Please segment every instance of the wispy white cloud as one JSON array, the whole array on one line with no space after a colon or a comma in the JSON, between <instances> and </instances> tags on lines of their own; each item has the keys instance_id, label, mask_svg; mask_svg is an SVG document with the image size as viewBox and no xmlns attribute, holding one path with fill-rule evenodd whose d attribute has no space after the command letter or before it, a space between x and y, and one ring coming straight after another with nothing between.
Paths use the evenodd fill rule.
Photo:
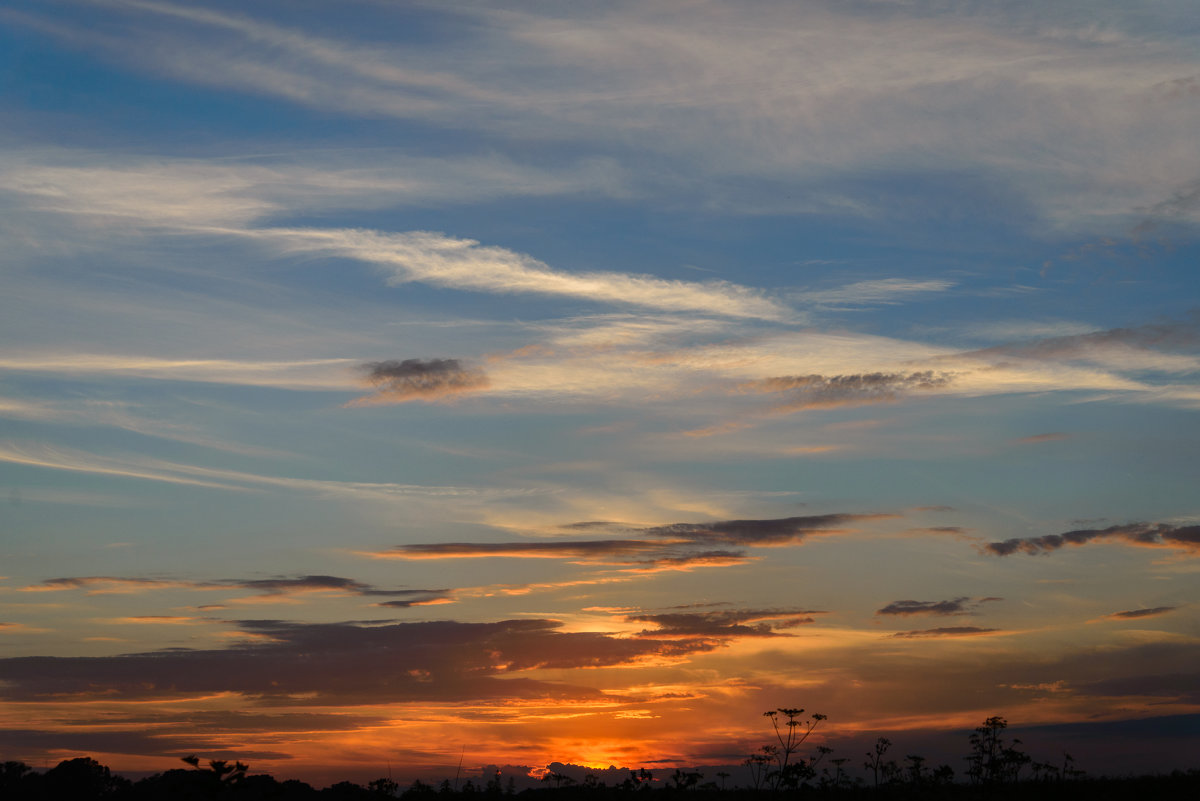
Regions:
<instances>
[{"instance_id":1,"label":"wispy white cloud","mask_svg":"<svg viewBox=\"0 0 1200 801\"><path fill-rule=\"evenodd\" d=\"M364 165L341 151L312 150L214 159L202 159L58 149L29 149L10 152L0 159L0 190L19 196L27 208L68 214L121 219L142 226L196 228L208 225L246 225L266 219L308 212L478 201L507 197L561 195L626 195L626 171L610 159L585 157L556 168L517 162L498 154L418 157L382 148L372 153L372 164Z\"/></svg>"},{"instance_id":2,"label":"wispy white cloud","mask_svg":"<svg viewBox=\"0 0 1200 801\"><path fill-rule=\"evenodd\" d=\"M1017 188L1043 217L1062 225L1110 225L1114 216L1169 204L1200 171L1200 161L1190 144L1198 113L1178 89L1200 71L1191 41L1172 30L1139 25L1119 9L1100 11L1085 25L1050 10L1032 19L1019 8L986 8L947 17L905 7L867 13L851 5L692 3L686 16L664 15L652 4L615 4L602 9L457 7L439 12L459 23L445 28L463 33L388 48L341 33L327 37L257 16L185 5L132 1L106 5L112 13L92 32L32 13L11 19L157 75L270 96L327 111L418 120L504 139L591 142L596 149L635 147L667 159L661 181L710 189L714 177L799 178L807 188L797 197L830 196L823 210L885 215L903 208L855 185L866 174L884 179L892 171L964 169Z\"/></svg>"},{"instance_id":3,"label":"wispy white cloud","mask_svg":"<svg viewBox=\"0 0 1200 801\"><path fill-rule=\"evenodd\" d=\"M953 282L945 280L916 280L900 278L891 278L856 282L840 287L829 289L804 291L796 294L799 300L817 305L844 306L895 304L922 295L946 292L954 286Z\"/></svg>"},{"instance_id":4,"label":"wispy white cloud","mask_svg":"<svg viewBox=\"0 0 1200 801\"><path fill-rule=\"evenodd\" d=\"M39 353L0 353L0 369L36 373L51 373L81 375L118 375L157 379L285 388L299 390L354 390L355 384L352 370L357 364L356 360L343 358L287 361L245 361L222 359L174 359L154 356L49 352ZM18 404L29 414L36 416L23 401L10 401L16 414Z\"/></svg>"},{"instance_id":5,"label":"wispy white cloud","mask_svg":"<svg viewBox=\"0 0 1200 801\"><path fill-rule=\"evenodd\" d=\"M0 442L0 461L52 469L138 479L240 492L255 491L271 488L307 493L326 497L381 500L423 497L431 498L452 497L459 500L476 499L482 500L536 494L533 490L454 486L413 485L393 483L355 482L285 477L214 468L137 456L104 456L79 450L13 442Z\"/></svg>"},{"instance_id":6,"label":"wispy white cloud","mask_svg":"<svg viewBox=\"0 0 1200 801\"><path fill-rule=\"evenodd\" d=\"M324 253L362 260L379 266L392 286L414 281L460 289L506 294L527 293L652 308L671 312L695 312L732 317L780 320L790 317L790 310L761 291L724 281L689 282L616 272L573 273L555 269L529 255L472 240L423 231L393 234L367 230L270 228L242 231L244 235L274 243L287 252Z\"/></svg>"},{"instance_id":7,"label":"wispy white cloud","mask_svg":"<svg viewBox=\"0 0 1200 801\"><path fill-rule=\"evenodd\" d=\"M40 399L36 401L0 397L0 418L83 426L110 426L143 435L251 456L280 457L289 455L281 450L258 447L241 442L231 441L208 435L193 424L164 420L132 403L112 401L88 401L68 402Z\"/></svg>"},{"instance_id":8,"label":"wispy white cloud","mask_svg":"<svg viewBox=\"0 0 1200 801\"><path fill-rule=\"evenodd\" d=\"M414 198L428 203L431 186L471 187L477 199L480 178L486 183L489 175L470 163L452 164L449 176L427 170L423 180L405 181L401 170L389 176L363 169L340 172L178 162L133 162L123 167L70 167L23 164L0 169L0 189L19 195L37 209L76 216L121 218L125 227L177 231L219 239L235 237L292 255L334 255L373 264L393 286L412 281L465 290L507 294L526 293L677 312L696 312L737 318L794 319L796 314L785 304L759 290L725 281L688 282L620 272L573 272L553 268L530 255L468 239L427 231L392 233L363 229L252 227L267 218L303 212L308 207L395 205ZM574 181L542 179L547 188L538 191L536 177L506 176L515 193L563 191L566 186L584 184L589 175L598 175L604 170L590 169Z\"/></svg>"}]
</instances>

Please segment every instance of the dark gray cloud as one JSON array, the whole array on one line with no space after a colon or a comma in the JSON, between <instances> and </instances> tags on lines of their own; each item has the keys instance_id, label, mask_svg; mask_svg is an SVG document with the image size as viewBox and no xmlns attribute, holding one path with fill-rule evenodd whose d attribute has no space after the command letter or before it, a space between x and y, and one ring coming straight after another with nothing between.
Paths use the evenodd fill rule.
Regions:
<instances>
[{"instance_id":1,"label":"dark gray cloud","mask_svg":"<svg viewBox=\"0 0 1200 801\"><path fill-rule=\"evenodd\" d=\"M934 601L901 600L893 602L876 611L876 615L906 616L923 615L946 616L968 614L974 612L980 603L998 601L1003 599L995 597L975 598L964 596L953 599Z\"/></svg>"},{"instance_id":2,"label":"dark gray cloud","mask_svg":"<svg viewBox=\"0 0 1200 801\"><path fill-rule=\"evenodd\" d=\"M17 700L155 699L192 696L199 693L236 692L268 704L371 704L416 700L478 700L516 698L595 698L603 694L594 689L512 675L537 668L562 669L630 664L649 658L677 657L721 647L723 640L708 636L686 638L620 637L598 632L563 632L559 621L536 619L475 623L456 622L307 624L273 620L237 621L243 631L260 639L217 650L172 649L107 657L20 657L0 659L0 699ZM724 639L739 635L731 630Z\"/></svg>"},{"instance_id":3,"label":"dark gray cloud","mask_svg":"<svg viewBox=\"0 0 1200 801\"><path fill-rule=\"evenodd\" d=\"M788 411L815 408L826 408L891 402L914 392L931 391L948 385L953 379L953 374L930 371L907 373L875 373L826 376L818 374L774 377L745 383L740 387L744 391L767 394L786 393L787 400L780 408Z\"/></svg>"},{"instance_id":4,"label":"dark gray cloud","mask_svg":"<svg viewBox=\"0 0 1200 801\"><path fill-rule=\"evenodd\" d=\"M697 524L682 523L642 529L638 531L660 538L679 538L692 543L716 543L749 546L788 544L798 542L811 535L841 531L859 521L893 518L897 515L877 514L828 514L774 519L731 520Z\"/></svg>"},{"instance_id":5,"label":"dark gray cloud","mask_svg":"<svg viewBox=\"0 0 1200 801\"><path fill-rule=\"evenodd\" d=\"M487 374L477 368L464 366L459 360L434 358L429 360L413 359L369 362L362 365L365 382L375 388L371 394L357 399L347 404L353 406L401 403L413 400L435 400L482 390L490 384Z\"/></svg>"},{"instance_id":6,"label":"dark gray cloud","mask_svg":"<svg viewBox=\"0 0 1200 801\"><path fill-rule=\"evenodd\" d=\"M108 753L174 757L180 754L180 740L167 735L167 730L159 732L113 731L100 728L92 731L48 731L33 729L0 729L0 751L8 758L19 758L26 754L60 753L64 751L80 753ZM197 737L188 740L188 748L205 754L205 758L250 759L290 759L291 755L277 751L243 749L229 750L232 744L222 738Z\"/></svg>"},{"instance_id":7,"label":"dark gray cloud","mask_svg":"<svg viewBox=\"0 0 1200 801\"><path fill-rule=\"evenodd\" d=\"M285 596L308 592L331 592L368 597L393 597L400 600L383 605L398 607L409 606L436 599L450 598L451 589L383 589L352 579L337 576L316 574L291 577L284 576L261 579L220 579L209 581L197 581L111 576L88 576L51 578L23 589L30 591L82 590L92 593L121 592L125 593L178 588L209 591L226 589L252 591L264 596ZM205 605L209 608L221 608L221 605Z\"/></svg>"},{"instance_id":8,"label":"dark gray cloud","mask_svg":"<svg viewBox=\"0 0 1200 801\"><path fill-rule=\"evenodd\" d=\"M497 542L493 543L467 542L408 544L374 554L378 557L408 559L434 559L498 557L567 559L654 569L684 568L689 566L737 564L748 559L744 551L733 549L796 544L813 535L842 533L858 522L897 517L889 514L828 514L774 519L753 519L674 524L652 527L631 527L613 523L585 524L586 528L602 525L607 529L619 528L642 538L551 541L541 540Z\"/></svg>"},{"instance_id":9,"label":"dark gray cloud","mask_svg":"<svg viewBox=\"0 0 1200 801\"><path fill-rule=\"evenodd\" d=\"M1161 606L1158 607L1121 611L1107 615L1107 618L1128 620L1129 619L1138 619L1161 616L1177 609L1179 607L1171 606Z\"/></svg>"},{"instance_id":10,"label":"dark gray cloud","mask_svg":"<svg viewBox=\"0 0 1200 801\"><path fill-rule=\"evenodd\" d=\"M400 546L383 553L387 555L412 559L506 557L570 559L616 557L628 556L661 550L662 543L642 540L577 540L573 541L541 541L484 543L460 542L415 544Z\"/></svg>"},{"instance_id":11,"label":"dark gray cloud","mask_svg":"<svg viewBox=\"0 0 1200 801\"><path fill-rule=\"evenodd\" d=\"M942 638L965 637L984 635L1000 632L1001 629L970 626L962 626L958 627L943 627L921 630L917 630L893 633L889 637L906 639L923 638Z\"/></svg>"},{"instance_id":12,"label":"dark gray cloud","mask_svg":"<svg viewBox=\"0 0 1200 801\"><path fill-rule=\"evenodd\" d=\"M815 622L812 614L823 614L820 610L789 609L785 610L726 610L722 609L702 612L675 612L626 616L626 621L652 624L655 628L641 631L638 636L647 637L700 637L704 638L765 637L787 636L779 630Z\"/></svg>"},{"instance_id":13,"label":"dark gray cloud","mask_svg":"<svg viewBox=\"0 0 1200 801\"><path fill-rule=\"evenodd\" d=\"M1101 529L1084 529L1030 538L1015 538L989 543L984 546L985 551L1002 557L1016 553L1046 554L1067 546L1078 546L1097 541L1113 541L1132 546L1180 549L1187 551L1200 551L1200 525L1178 526L1162 523L1135 522Z\"/></svg>"}]
</instances>

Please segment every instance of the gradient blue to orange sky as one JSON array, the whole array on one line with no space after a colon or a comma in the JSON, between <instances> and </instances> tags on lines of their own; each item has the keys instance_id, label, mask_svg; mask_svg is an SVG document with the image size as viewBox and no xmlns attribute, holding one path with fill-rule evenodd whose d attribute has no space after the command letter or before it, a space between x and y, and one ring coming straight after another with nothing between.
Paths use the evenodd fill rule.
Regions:
<instances>
[{"instance_id":1,"label":"gradient blue to orange sky","mask_svg":"<svg viewBox=\"0 0 1200 801\"><path fill-rule=\"evenodd\" d=\"M191 753L318 781L443 775L487 765L732 765L769 740L763 709L797 705L829 715L820 740L853 760L876 735L960 768L967 729L1003 714L1040 759L1058 760L1065 747L1091 772L1200 767L1198 576L1200 572L1200 18L1193 0L1149 2L509 2L6 0L0 15L0 756L40 766L85 753L121 771L165 770Z\"/></svg>"}]
</instances>

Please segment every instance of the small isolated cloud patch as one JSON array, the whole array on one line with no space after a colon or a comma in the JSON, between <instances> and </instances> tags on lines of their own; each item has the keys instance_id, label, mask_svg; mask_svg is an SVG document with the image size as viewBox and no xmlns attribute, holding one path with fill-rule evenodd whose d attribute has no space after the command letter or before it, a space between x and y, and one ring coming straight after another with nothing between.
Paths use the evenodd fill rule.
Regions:
<instances>
[{"instance_id":1,"label":"small isolated cloud patch","mask_svg":"<svg viewBox=\"0 0 1200 801\"><path fill-rule=\"evenodd\" d=\"M960 627L942 627L930 629L899 632L892 634L889 638L912 639L935 638L953 638L979 636L1000 633L1001 629L970 626L962 626Z\"/></svg>"},{"instance_id":2,"label":"small isolated cloud patch","mask_svg":"<svg viewBox=\"0 0 1200 801\"><path fill-rule=\"evenodd\" d=\"M762 394L785 393L789 399L780 409L785 411L817 408L829 408L893 402L910 393L936 390L949 384L953 378L952 374L929 371L909 373L871 373L827 376L818 374L774 377L744 383L740 387L743 391Z\"/></svg>"},{"instance_id":3,"label":"small isolated cloud patch","mask_svg":"<svg viewBox=\"0 0 1200 801\"><path fill-rule=\"evenodd\" d=\"M974 611L979 603L1003 600L995 597L989 597L976 599L964 596L949 600L933 601L900 600L895 601L876 611L876 615L904 616L923 615L946 616L968 614Z\"/></svg>"},{"instance_id":4,"label":"small isolated cloud patch","mask_svg":"<svg viewBox=\"0 0 1200 801\"><path fill-rule=\"evenodd\" d=\"M624 619L630 622L647 623L657 627L640 632L637 636L652 638L711 638L724 639L736 637L770 637L787 636L779 630L816 622L811 615L823 613L818 610L778 610L719 610L700 612L675 612L629 616Z\"/></svg>"},{"instance_id":5,"label":"small isolated cloud patch","mask_svg":"<svg viewBox=\"0 0 1200 801\"><path fill-rule=\"evenodd\" d=\"M362 365L365 383L375 388L372 393L350 402L346 406L363 406L401 403L417 400L433 401L479 391L489 386L490 382L486 374L477 368L466 367L457 359L435 359L430 360L412 359L369 362Z\"/></svg>"},{"instance_id":6,"label":"small isolated cloud patch","mask_svg":"<svg viewBox=\"0 0 1200 801\"><path fill-rule=\"evenodd\" d=\"M1036 555L1047 554L1067 546L1080 546L1096 541L1115 541L1129 546L1167 548L1200 553L1200 525L1178 526L1162 523L1135 522L1123 525L1116 525L1101 529L1085 529L1029 538L1015 538L986 544L983 550L994 555L1007 556L1016 553Z\"/></svg>"},{"instance_id":7,"label":"small isolated cloud patch","mask_svg":"<svg viewBox=\"0 0 1200 801\"><path fill-rule=\"evenodd\" d=\"M1061 432L1048 432L1045 433L1019 438L1015 441L1022 444L1032 444L1065 440L1070 438L1069 434Z\"/></svg>"},{"instance_id":8,"label":"small isolated cloud patch","mask_svg":"<svg viewBox=\"0 0 1200 801\"><path fill-rule=\"evenodd\" d=\"M1159 606L1161 607L1146 608L1133 610L1119 611L1106 616L1108 619L1126 620L1147 618L1160 616L1176 610L1179 607L1171 606Z\"/></svg>"}]
</instances>

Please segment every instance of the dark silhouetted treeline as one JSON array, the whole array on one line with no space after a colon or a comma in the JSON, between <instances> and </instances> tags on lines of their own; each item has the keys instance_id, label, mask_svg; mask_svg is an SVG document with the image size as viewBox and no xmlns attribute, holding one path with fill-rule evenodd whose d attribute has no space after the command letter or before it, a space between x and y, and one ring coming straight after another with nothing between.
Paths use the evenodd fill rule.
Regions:
<instances>
[{"instance_id":1,"label":"dark silhouetted treeline","mask_svg":"<svg viewBox=\"0 0 1200 801\"><path fill-rule=\"evenodd\" d=\"M1200 770L1175 771L1168 775L1115 778L1032 778L1004 784L940 783L899 776L875 786L864 780L805 782L787 789L721 788L720 781L705 781L705 774L678 769L666 780L653 778L650 771L631 771L631 779L610 786L593 778L576 782L554 773L541 786L518 791L512 781L465 782L456 789L447 780L437 787L417 781L405 788L384 777L362 785L346 781L319 790L300 780L279 781L268 775L210 769L173 769L132 782L92 759L79 756L39 774L18 761L0 764L0 801L378 801L397 798L406 801L501 801L518 796L526 801L629 801L633 799L691 799L695 801L770 801L774 799L810 799L894 801L991 801L1011 798L1032 801L1133 801L1200 798Z\"/></svg>"},{"instance_id":2,"label":"dark silhouetted treeline","mask_svg":"<svg viewBox=\"0 0 1200 801\"><path fill-rule=\"evenodd\" d=\"M821 745L804 755L801 748L826 717L818 713L802 719L803 709L783 708L766 712L775 739L743 761L744 784L729 783L732 774L720 769L708 777L702 771L677 768L671 774L664 770L602 771L609 783L592 773L569 775L568 767L554 762L537 787L518 789L511 775L506 781L497 767L487 779L429 785L417 780L405 788L386 777L361 785L346 781L318 790L303 782L250 773L248 764L188 756L181 759L188 765L132 781L111 772L109 768L88 757L71 758L40 774L19 761L0 763L0 801L378 801L397 798L406 801L502 801L520 796L527 801L688 801L754 801L826 799L833 801L1000 801L1011 798L1026 801L1149 801L1200 798L1200 770L1175 771L1168 775L1095 779L1074 768L1071 756L1064 754L1057 764L1036 761L1021 750L1021 740L1006 738L1007 723L1003 717L990 717L968 736L969 751L961 777L948 765L931 766L918 754L894 758L890 739L879 737L861 762L861 774L848 757L831 757L835 750Z\"/></svg>"}]
</instances>

